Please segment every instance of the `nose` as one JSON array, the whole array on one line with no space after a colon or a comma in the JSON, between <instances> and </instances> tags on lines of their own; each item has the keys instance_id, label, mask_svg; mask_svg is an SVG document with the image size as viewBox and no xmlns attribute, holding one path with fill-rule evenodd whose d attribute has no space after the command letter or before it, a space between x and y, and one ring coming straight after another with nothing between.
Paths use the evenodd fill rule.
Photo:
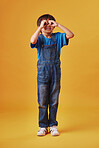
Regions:
<instances>
[{"instance_id":1,"label":"nose","mask_svg":"<svg viewBox=\"0 0 99 148\"><path fill-rule=\"evenodd\" d=\"M47 24L45 21L44 25L50 26L52 24L48 22L47 21Z\"/></svg>"},{"instance_id":2,"label":"nose","mask_svg":"<svg viewBox=\"0 0 99 148\"><path fill-rule=\"evenodd\" d=\"M51 26L51 22L50 24L48 21L47 26Z\"/></svg>"},{"instance_id":3,"label":"nose","mask_svg":"<svg viewBox=\"0 0 99 148\"><path fill-rule=\"evenodd\" d=\"M49 21L48 23L47 21L47 26L52 26L53 24L53 22Z\"/></svg>"}]
</instances>

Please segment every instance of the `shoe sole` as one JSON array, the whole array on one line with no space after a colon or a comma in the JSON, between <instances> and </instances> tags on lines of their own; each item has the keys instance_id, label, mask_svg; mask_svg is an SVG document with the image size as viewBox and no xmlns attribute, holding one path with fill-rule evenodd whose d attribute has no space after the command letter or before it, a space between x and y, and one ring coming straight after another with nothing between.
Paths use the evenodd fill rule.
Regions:
<instances>
[{"instance_id":1,"label":"shoe sole","mask_svg":"<svg viewBox=\"0 0 99 148\"><path fill-rule=\"evenodd\" d=\"M53 136L59 136L59 134L52 134L50 130L50 134Z\"/></svg>"},{"instance_id":2,"label":"shoe sole","mask_svg":"<svg viewBox=\"0 0 99 148\"><path fill-rule=\"evenodd\" d=\"M44 134L37 134L37 136L44 136L49 133L47 132Z\"/></svg>"},{"instance_id":3,"label":"shoe sole","mask_svg":"<svg viewBox=\"0 0 99 148\"><path fill-rule=\"evenodd\" d=\"M59 136L59 134L50 134L53 136Z\"/></svg>"},{"instance_id":4,"label":"shoe sole","mask_svg":"<svg viewBox=\"0 0 99 148\"><path fill-rule=\"evenodd\" d=\"M53 136L59 136L59 133L58 135L54 135L50 134Z\"/></svg>"}]
</instances>

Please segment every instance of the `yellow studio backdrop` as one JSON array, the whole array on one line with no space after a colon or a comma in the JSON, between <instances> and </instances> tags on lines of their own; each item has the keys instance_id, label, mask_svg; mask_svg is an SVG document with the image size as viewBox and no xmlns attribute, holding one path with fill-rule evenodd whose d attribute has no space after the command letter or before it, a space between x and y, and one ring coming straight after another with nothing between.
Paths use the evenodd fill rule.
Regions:
<instances>
[{"instance_id":1,"label":"yellow studio backdrop","mask_svg":"<svg viewBox=\"0 0 99 148\"><path fill-rule=\"evenodd\" d=\"M98 42L99 34L99 10L98 8L99 4L99 0L68 0L70 1L63 0L59 1L55 0L46 1L46 0L39 1L29 0L1 0L0 3L0 71L0 131L0 147L3 148L9 147L10 148L17 147L21 148L44 147L61 147L61 146L69 148L99 148L98 136L99 130L99 40ZM57 22L65 26L69 29L75 34L74 38L69 39L69 46L64 46L61 50L61 90L59 98L59 106L57 115L57 119L59 123L58 129L60 133L60 136L54 138L49 134L41 138L36 136L38 129L38 114L37 91L37 70L36 66L37 62L37 50L30 47L30 39L33 34L37 29L36 22L39 16L44 15L42 14L49 13L55 17ZM58 28L55 28L54 32L59 31L64 32Z\"/></svg>"}]
</instances>

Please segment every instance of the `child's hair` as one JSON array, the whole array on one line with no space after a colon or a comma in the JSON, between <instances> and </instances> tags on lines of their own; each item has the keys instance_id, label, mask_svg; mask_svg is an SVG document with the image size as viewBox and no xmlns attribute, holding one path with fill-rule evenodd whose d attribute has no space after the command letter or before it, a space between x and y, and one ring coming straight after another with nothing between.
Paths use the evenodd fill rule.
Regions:
<instances>
[{"instance_id":1,"label":"child's hair","mask_svg":"<svg viewBox=\"0 0 99 148\"><path fill-rule=\"evenodd\" d=\"M43 14L45 15L40 16L37 21L37 26L40 26L42 20L45 20L43 19L47 20L47 19L56 21L54 17L52 15L48 14Z\"/></svg>"}]
</instances>

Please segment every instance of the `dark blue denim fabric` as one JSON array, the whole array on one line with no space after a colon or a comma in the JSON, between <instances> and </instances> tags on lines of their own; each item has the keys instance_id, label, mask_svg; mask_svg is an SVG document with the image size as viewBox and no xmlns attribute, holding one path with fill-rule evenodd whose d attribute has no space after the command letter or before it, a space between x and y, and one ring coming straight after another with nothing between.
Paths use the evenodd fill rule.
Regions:
<instances>
[{"instance_id":1,"label":"dark blue denim fabric","mask_svg":"<svg viewBox=\"0 0 99 148\"><path fill-rule=\"evenodd\" d=\"M59 55L57 51L56 41L54 33L53 35L52 33L53 45L44 45L44 37L41 33L40 38L41 36L41 41L42 47L40 53L39 59L37 63L37 68L38 72L37 76L38 94L39 112L39 127L50 127L54 125L58 126L58 122L56 120L57 111L58 107L59 100L60 84L61 73L60 62ZM49 119L48 116L48 106L49 108Z\"/></svg>"}]
</instances>

